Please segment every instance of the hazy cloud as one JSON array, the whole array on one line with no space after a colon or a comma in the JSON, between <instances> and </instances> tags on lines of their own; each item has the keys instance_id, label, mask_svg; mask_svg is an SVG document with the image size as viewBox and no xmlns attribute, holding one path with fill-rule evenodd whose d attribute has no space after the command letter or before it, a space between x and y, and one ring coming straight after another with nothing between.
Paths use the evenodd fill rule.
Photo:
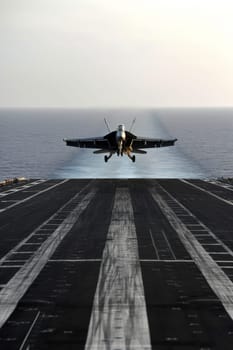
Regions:
<instances>
[{"instance_id":1,"label":"hazy cloud","mask_svg":"<svg viewBox=\"0 0 233 350\"><path fill-rule=\"evenodd\" d=\"M112 107L131 106L196 106L232 105L233 95L233 50L231 42L233 35L233 5L230 1L192 0L120 0L116 1L106 0L2 0L0 4L0 45L1 49L0 62L0 106L63 106L67 107L102 106Z\"/></svg>"}]
</instances>

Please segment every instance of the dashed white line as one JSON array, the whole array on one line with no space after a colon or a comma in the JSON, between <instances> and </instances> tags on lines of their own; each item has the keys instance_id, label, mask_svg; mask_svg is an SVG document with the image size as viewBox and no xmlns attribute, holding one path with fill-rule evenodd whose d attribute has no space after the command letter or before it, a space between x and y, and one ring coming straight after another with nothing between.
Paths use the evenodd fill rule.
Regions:
<instances>
[{"instance_id":1,"label":"dashed white line","mask_svg":"<svg viewBox=\"0 0 233 350\"><path fill-rule=\"evenodd\" d=\"M203 246L221 246L221 244L219 243L202 243ZM186 224L186 226L187 226L187 225Z\"/></svg>"},{"instance_id":2,"label":"dashed white line","mask_svg":"<svg viewBox=\"0 0 233 350\"><path fill-rule=\"evenodd\" d=\"M200 234L195 234L195 237L201 237L205 238L206 236L210 236L210 234L207 230L206 232L208 233L206 233L202 234L204 233ZM187 225L186 224L186 226L187 226ZM190 229L190 231L191 231L191 230ZM204 232L205 232L205 231L204 230ZM222 244L221 243L221 245L222 245Z\"/></svg>"},{"instance_id":3,"label":"dashed white line","mask_svg":"<svg viewBox=\"0 0 233 350\"><path fill-rule=\"evenodd\" d=\"M222 269L233 269L233 266L221 266Z\"/></svg>"},{"instance_id":4,"label":"dashed white line","mask_svg":"<svg viewBox=\"0 0 233 350\"><path fill-rule=\"evenodd\" d=\"M151 350L151 343L147 316L143 285L140 264L138 253L137 239L132 206L129 192L127 188L119 188L116 192L114 205L106 243L104 250L97 287L94 300L93 307L88 333L85 350L129 350L138 349Z\"/></svg>"},{"instance_id":5,"label":"dashed white line","mask_svg":"<svg viewBox=\"0 0 233 350\"><path fill-rule=\"evenodd\" d=\"M229 255L229 253L227 252L214 252L212 251L208 253L211 255L213 254L214 255Z\"/></svg>"}]
</instances>

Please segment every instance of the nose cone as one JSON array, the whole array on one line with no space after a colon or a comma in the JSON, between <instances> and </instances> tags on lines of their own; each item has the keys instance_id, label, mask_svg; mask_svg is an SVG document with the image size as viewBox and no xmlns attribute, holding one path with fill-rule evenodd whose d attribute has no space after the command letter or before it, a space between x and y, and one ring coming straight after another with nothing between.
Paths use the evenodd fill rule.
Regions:
<instances>
[{"instance_id":1,"label":"nose cone","mask_svg":"<svg viewBox=\"0 0 233 350\"><path fill-rule=\"evenodd\" d=\"M118 131L126 132L125 131L125 126L122 124L118 126Z\"/></svg>"}]
</instances>

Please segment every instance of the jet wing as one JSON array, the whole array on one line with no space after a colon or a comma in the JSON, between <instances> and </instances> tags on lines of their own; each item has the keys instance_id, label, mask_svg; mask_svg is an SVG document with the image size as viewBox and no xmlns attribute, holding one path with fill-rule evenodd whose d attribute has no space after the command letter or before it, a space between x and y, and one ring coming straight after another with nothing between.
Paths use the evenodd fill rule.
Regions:
<instances>
[{"instance_id":1,"label":"jet wing","mask_svg":"<svg viewBox=\"0 0 233 350\"><path fill-rule=\"evenodd\" d=\"M68 146L84 148L103 149L109 149L109 144L108 140L103 138L104 137L93 137L95 138L90 138L72 139L65 139L62 141L66 142L67 147Z\"/></svg>"},{"instance_id":2,"label":"jet wing","mask_svg":"<svg viewBox=\"0 0 233 350\"><path fill-rule=\"evenodd\" d=\"M151 148L158 147L164 147L173 146L177 140L177 139L166 140L164 139L157 139L149 138L137 137L137 138L132 140L132 148L135 149Z\"/></svg>"}]
</instances>

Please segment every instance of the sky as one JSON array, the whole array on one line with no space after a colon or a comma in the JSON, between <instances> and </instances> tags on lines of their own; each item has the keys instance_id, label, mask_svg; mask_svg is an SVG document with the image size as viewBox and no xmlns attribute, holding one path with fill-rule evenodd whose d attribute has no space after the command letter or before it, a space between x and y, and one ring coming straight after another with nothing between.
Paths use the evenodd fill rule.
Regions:
<instances>
[{"instance_id":1,"label":"sky","mask_svg":"<svg viewBox=\"0 0 233 350\"><path fill-rule=\"evenodd\" d=\"M66 107L70 108L109 107L117 108L126 107L198 107L233 106L233 0L76 0L0 0L0 107Z\"/></svg>"}]
</instances>

